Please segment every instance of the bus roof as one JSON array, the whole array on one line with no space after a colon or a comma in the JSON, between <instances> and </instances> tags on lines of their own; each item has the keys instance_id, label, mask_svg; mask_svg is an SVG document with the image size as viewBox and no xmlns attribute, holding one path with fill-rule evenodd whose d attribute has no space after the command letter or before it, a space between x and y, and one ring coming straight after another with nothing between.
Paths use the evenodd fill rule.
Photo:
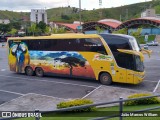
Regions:
<instances>
[{"instance_id":1,"label":"bus roof","mask_svg":"<svg viewBox=\"0 0 160 120\"><path fill-rule=\"evenodd\" d=\"M107 34L109 33L105 34L107 33L103 33L99 35L106 35L110 36L121 37L129 39L133 39L134 37L129 35L123 34Z\"/></svg>"},{"instance_id":2,"label":"bus roof","mask_svg":"<svg viewBox=\"0 0 160 120\"><path fill-rule=\"evenodd\" d=\"M10 40L25 40L28 39L26 40L35 39L62 39L67 38L65 39L76 38L94 38L101 37L99 35L95 34L54 34L56 35L46 36L39 36L25 37L11 37L7 39Z\"/></svg>"}]
</instances>

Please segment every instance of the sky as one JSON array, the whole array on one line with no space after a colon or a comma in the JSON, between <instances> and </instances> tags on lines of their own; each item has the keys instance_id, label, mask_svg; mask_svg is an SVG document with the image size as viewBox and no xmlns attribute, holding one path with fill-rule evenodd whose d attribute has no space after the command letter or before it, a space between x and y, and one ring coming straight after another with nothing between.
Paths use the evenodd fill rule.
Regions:
<instances>
[{"instance_id":1,"label":"sky","mask_svg":"<svg viewBox=\"0 0 160 120\"><path fill-rule=\"evenodd\" d=\"M46 8L46 9L58 7L65 7L69 5L72 7L79 7L79 0L0 0L0 10L4 10L19 11L25 11L30 12L31 9L42 9ZM103 5L99 6L99 0L81 0L81 8L84 9L89 10L101 8L105 8L116 7L129 4L137 3L142 2L149 1L151 0L102 0L102 4Z\"/></svg>"}]
</instances>

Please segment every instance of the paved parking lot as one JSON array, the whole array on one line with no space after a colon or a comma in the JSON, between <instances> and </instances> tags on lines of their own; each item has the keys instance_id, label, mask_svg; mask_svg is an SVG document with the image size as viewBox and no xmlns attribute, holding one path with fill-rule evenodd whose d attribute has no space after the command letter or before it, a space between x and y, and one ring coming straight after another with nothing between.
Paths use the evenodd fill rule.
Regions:
<instances>
[{"instance_id":1,"label":"paved parking lot","mask_svg":"<svg viewBox=\"0 0 160 120\"><path fill-rule=\"evenodd\" d=\"M10 72L7 63L7 53L6 48L1 48L1 43L0 46L0 104L4 103L11 100L29 93L33 93L40 94L57 98L71 99L78 98L82 98L86 96L101 86L100 82L89 80L85 80L73 79L54 77L47 77L39 78L35 76L31 76L31 77L23 75L24 74L16 74L12 72ZM111 88L112 90L112 87L120 88L124 88L136 90L140 90L152 92L156 92L156 91L158 87L158 83L160 79L160 64L159 66L160 58L160 54L159 49L160 51L160 46L156 46L154 47L149 47L154 51L150 59L146 54L145 57L146 77L144 81L140 84L138 85L134 85L124 84L114 83Z\"/></svg>"}]
</instances>

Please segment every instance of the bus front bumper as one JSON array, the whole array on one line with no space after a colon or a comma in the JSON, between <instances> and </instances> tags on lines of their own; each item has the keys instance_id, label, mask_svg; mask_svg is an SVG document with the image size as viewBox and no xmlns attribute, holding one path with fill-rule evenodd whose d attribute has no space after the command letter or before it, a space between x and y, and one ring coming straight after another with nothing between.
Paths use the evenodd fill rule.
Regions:
<instances>
[{"instance_id":1,"label":"bus front bumper","mask_svg":"<svg viewBox=\"0 0 160 120\"><path fill-rule=\"evenodd\" d=\"M145 76L145 72L137 72L139 73L135 73L134 76L134 84L138 84L142 82L144 80Z\"/></svg>"}]
</instances>

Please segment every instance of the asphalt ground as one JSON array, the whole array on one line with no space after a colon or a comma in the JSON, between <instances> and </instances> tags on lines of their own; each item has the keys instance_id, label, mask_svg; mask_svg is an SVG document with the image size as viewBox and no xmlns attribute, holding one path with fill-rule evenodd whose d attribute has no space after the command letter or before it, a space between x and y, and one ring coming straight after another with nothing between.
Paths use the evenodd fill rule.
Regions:
<instances>
[{"instance_id":1,"label":"asphalt ground","mask_svg":"<svg viewBox=\"0 0 160 120\"><path fill-rule=\"evenodd\" d=\"M51 96L56 98L71 99L79 98L83 98L101 86L101 85L98 81L90 80L74 79L55 77L45 77L41 78L34 76L27 76L23 74L17 74L9 71L7 57L7 52L6 48L2 48L0 43L0 104L2 104L6 102L19 97L27 94L32 93L48 96ZM146 54L145 57L145 62L146 76L144 81L140 84L136 85L124 84L114 83L111 87L112 90L112 87L123 88L131 89L136 90L140 90L152 92L156 92L160 78L160 54L159 49L160 51L160 46L154 46L148 48L153 50L153 52L150 59Z\"/></svg>"}]
</instances>

